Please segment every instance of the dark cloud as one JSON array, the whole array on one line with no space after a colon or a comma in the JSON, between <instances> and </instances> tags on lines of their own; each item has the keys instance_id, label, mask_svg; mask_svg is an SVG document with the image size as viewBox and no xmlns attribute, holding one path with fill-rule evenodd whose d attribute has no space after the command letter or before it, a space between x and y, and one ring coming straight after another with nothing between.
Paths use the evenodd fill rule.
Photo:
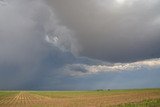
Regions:
<instances>
[{"instance_id":1,"label":"dark cloud","mask_svg":"<svg viewBox=\"0 0 160 107\"><path fill-rule=\"evenodd\" d=\"M60 68L66 63L71 63L75 59L74 55L76 55L76 44L72 35L71 31L66 27L62 25L58 24L58 21L55 16L52 10L43 1L35 0L28 1L26 0L7 0L0 4L7 4L0 7L0 64L0 89L28 89L34 86L35 87L42 85L44 80L51 74L56 74L56 69Z\"/></svg>"},{"instance_id":2,"label":"dark cloud","mask_svg":"<svg viewBox=\"0 0 160 107\"><path fill-rule=\"evenodd\" d=\"M138 60L154 58L159 57L160 49L157 45L160 43L159 30L160 26L159 9L159 2L155 0L155 3L150 1L144 4L144 0L140 2L134 0L133 4L128 3L123 6L119 6L112 0L98 0L100 1L92 0L87 1L79 0L45 0L47 1L39 0L0 0L0 89L30 89L34 90L39 89L75 90L86 89L108 88L152 87L154 86L159 87L158 77L159 73L155 68L159 69L160 59L155 59L131 63L128 62ZM144 72L128 72L131 70L139 71L141 70ZM130 85L130 81L134 81L137 80L136 82L132 82L133 86ZM128 63L111 63L113 62L126 62ZM153 68L156 70L152 73L150 72ZM125 72L118 72L120 71L127 71Z\"/></svg>"},{"instance_id":3,"label":"dark cloud","mask_svg":"<svg viewBox=\"0 0 160 107\"><path fill-rule=\"evenodd\" d=\"M64 23L76 32L76 37L78 38L79 42L82 47L81 55L89 57L103 60L111 62L130 62L134 61L160 57L160 48L158 47L160 42L160 17L159 13L160 7L160 2L157 0L148 0L150 1L142 0L138 1L138 0L125 1L120 3L116 2L116 0L87 0L89 1L84 0L78 1L80 0L47 0L50 5L54 7L56 13L62 21Z\"/></svg>"}]
</instances>

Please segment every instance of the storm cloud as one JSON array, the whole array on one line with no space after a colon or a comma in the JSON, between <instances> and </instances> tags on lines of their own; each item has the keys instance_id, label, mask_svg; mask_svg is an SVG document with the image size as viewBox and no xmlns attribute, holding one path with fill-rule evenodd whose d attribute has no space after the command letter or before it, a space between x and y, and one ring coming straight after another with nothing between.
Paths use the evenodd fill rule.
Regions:
<instances>
[{"instance_id":1,"label":"storm cloud","mask_svg":"<svg viewBox=\"0 0 160 107\"><path fill-rule=\"evenodd\" d=\"M160 87L160 83L158 82L160 65L160 50L159 46L160 40L160 14L159 16L160 2L157 0L140 0L87 0L89 1L81 0L0 0L0 89L13 89L26 90L30 89L35 90L39 89L50 90L74 90L106 88L133 88L156 87Z\"/></svg>"},{"instance_id":2,"label":"storm cloud","mask_svg":"<svg viewBox=\"0 0 160 107\"><path fill-rule=\"evenodd\" d=\"M43 82L43 78L41 78L44 74L49 75L50 72L66 63L70 63L71 61L77 53L76 43L74 39L70 30L66 27L62 25L58 24L58 20L53 12L45 2L40 0L7 0L5 1L1 1L0 8L0 74L1 72L0 79L0 86L3 90L3 88L13 88L24 87L36 80L39 81L40 77ZM70 58L69 60L65 58ZM36 84L38 83L33 82Z\"/></svg>"},{"instance_id":3,"label":"storm cloud","mask_svg":"<svg viewBox=\"0 0 160 107\"><path fill-rule=\"evenodd\" d=\"M82 47L81 55L93 58L111 62L131 62L136 61L153 58L160 58L160 48L158 47L160 42L160 12L159 14L160 6L160 1L156 0L86 0L66 0L68 1L62 0L47 0L55 9L55 11L64 24L73 29L74 29L76 33L76 37L78 38L79 42Z\"/></svg>"}]
</instances>

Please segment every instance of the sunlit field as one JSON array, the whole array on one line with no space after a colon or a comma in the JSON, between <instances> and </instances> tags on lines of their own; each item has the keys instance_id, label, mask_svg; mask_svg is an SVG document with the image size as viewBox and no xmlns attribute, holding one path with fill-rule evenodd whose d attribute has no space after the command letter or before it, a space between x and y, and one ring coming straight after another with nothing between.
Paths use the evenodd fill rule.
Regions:
<instances>
[{"instance_id":1,"label":"sunlit field","mask_svg":"<svg viewBox=\"0 0 160 107\"><path fill-rule=\"evenodd\" d=\"M106 90L86 91L1 91L0 94L0 107L118 107L160 107L160 89L136 89L134 90Z\"/></svg>"}]
</instances>

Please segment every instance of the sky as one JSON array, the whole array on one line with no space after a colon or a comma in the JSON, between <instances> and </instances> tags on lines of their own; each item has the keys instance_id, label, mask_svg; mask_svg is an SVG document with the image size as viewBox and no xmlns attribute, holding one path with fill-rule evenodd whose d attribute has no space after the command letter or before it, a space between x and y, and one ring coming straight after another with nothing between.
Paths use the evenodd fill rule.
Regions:
<instances>
[{"instance_id":1,"label":"sky","mask_svg":"<svg viewBox=\"0 0 160 107\"><path fill-rule=\"evenodd\" d=\"M158 0L80 0L0 0L0 89L3 90L85 90L108 89L120 89L143 88L155 88L160 87L160 46L160 1Z\"/></svg>"}]
</instances>

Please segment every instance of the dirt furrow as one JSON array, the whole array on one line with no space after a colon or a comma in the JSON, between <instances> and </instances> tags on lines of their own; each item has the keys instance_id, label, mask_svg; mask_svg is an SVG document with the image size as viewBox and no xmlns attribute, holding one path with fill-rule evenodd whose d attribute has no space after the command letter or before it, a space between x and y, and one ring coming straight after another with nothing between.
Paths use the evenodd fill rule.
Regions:
<instances>
[{"instance_id":1,"label":"dirt furrow","mask_svg":"<svg viewBox=\"0 0 160 107\"><path fill-rule=\"evenodd\" d=\"M113 94L109 95L104 93L103 94L99 92L98 95L90 95L70 97L55 97L55 96L51 98L52 97L44 96L43 95L37 93L26 91L27 92L23 91L15 95L11 95L7 97L1 97L0 100L0 107L101 107L112 106L127 103L134 103L143 101L149 99L159 99L160 97L160 93L156 92L152 92L148 93L144 92L139 93L135 92L131 93L123 93ZM53 95L52 92L51 94Z\"/></svg>"},{"instance_id":2,"label":"dirt furrow","mask_svg":"<svg viewBox=\"0 0 160 107\"><path fill-rule=\"evenodd\" d=\"M49 103L50 105L52 101L52 100L51 98L45 97L39 95L33 94L26 92L20 92L20 93L16 95L11 97L7 97L2 100L0 100L0 107L23 107L21 106L26 107L30 107L36 105L44 105Z\"/></svg>"}]
</instances>

